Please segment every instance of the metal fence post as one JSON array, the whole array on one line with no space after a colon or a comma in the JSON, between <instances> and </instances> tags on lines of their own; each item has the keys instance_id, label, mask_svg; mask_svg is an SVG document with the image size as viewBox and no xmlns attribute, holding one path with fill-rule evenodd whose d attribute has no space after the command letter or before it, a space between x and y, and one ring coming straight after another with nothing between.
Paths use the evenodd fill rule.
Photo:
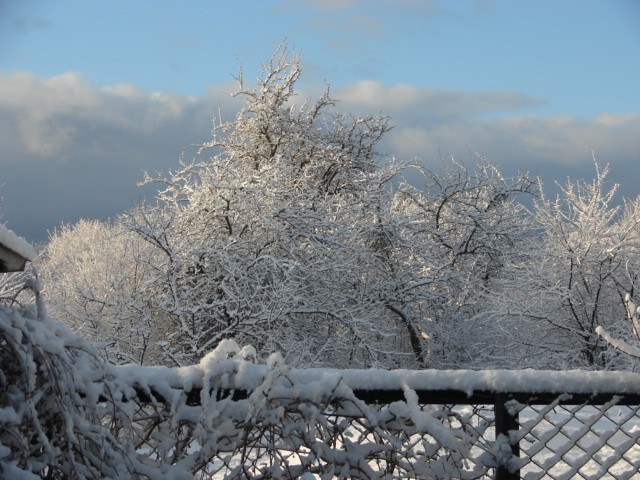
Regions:
<instances>
[{"instance_id":1,"label":"metal fence post","mask_svg":"<svg viewBox=\"0 0 640 480\"><path fill-rule=\"evenodd\" d=\"M517 431L519 428L519 414L511 415L506 408L505 404L509 399L506 394L496 393L494 403L495 427L496 440L498 435L502 434L509 438L509 431ZM496 470L495 480L520 480L520 470L518 469L511 473L505 465L499 465ZM519 457L520 453L519 443L511 444L511 452L515 457Z\"/></svg>"}]
</instances>

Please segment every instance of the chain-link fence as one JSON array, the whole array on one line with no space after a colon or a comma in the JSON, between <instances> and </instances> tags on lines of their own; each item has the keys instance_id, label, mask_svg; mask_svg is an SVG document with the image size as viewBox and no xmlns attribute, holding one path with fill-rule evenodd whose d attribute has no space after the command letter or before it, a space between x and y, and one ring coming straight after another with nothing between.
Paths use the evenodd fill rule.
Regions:
<instances>
[{"instance_id":1,"label":"chain-link fence","mask_svg":"<svg viewBox=\"0 0 640 480\"><path fill-rule=\"evenodd\" d=\"M428 410L448 428L461 428L474 439L468 462L476 465L483 463L486 468L495 461L496 468L487 468L478 478L549 480L572 479L640 479L640 407L637 396L599 395L595 396L562 394L556 396L541 394L534 397L519 394L511 395L496 395L494 405L464 405L459 403L447 405L423 404L422 408ZM428 400L429 392L423 392L422 401Z\"/></svg>"},{"instance_id":2,"label":"chain-link fence","mask_svg":"<svg viewBox=\"0 0 640 480\"><path fill-rule=\"evenodd\" d=\"M483 405L465 404L457 392L451 392L459 404L432 404L426 403L433 392L419 392L421 399L421 407L453 432L461 429L472 443L466 463L468 472L476 471L478 478L549 480L574 479L640 479L640 408L638 396L548 394L542 393L535 396L523 394L502 394L494 396L495 403ZM438 392L438 401L447 396L447 392ZM477 396L488 397L492 395L476 392ZM368 394L359 392L365 399ZM442 453L447 449L441 444Z\"/></svg>"},{"instance_id":3,"label":"chain-link fence","mask_svg":"<svg viewBox=\"0 0 640 480\"><path fill-rule=\"evenodd\" d=\"M520 447L519 464L521 477L527 479L640 479L640 405L628 405L624 398L615 396L605 403L594 403L590 401L575 402L568 396L561 396L547 405L523 404L515 401L508 407L519 416L520 428L510 436Z\"/></svg>"},{"instance_id":4,"label":"chain-link fence","mask_svg":"<svg viewBox=\"0 0 640 480\"><path fill-rule=\"evenodd\" d=\"M640 394L574 394L506 392L404 389L390 390L353 389L340 383L319 393L311 385L297 382L297 375L281 374L262 384L257 391L217 390L203 396L202 390L176 391L172 407L166 405L160 395L147 390L140 393L137 413L132 420L139 430L141 442L139 448L161 463L174 464L188 458L198 458L197 471L208 478L298 478L305 474L314 478L509 479L640 479ZM189 406L189 415L175 413ZM160 432L165 435L163 442L158 442Z\"/></svg>"}]
</instances>

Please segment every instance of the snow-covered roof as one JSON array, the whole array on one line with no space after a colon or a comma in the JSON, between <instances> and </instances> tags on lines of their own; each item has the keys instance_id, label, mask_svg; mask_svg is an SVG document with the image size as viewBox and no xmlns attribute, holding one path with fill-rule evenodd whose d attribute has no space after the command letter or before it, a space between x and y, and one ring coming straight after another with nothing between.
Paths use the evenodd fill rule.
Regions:
<instances>
[{"instance_id":1,"label":"snow-covered roof","mask_svg":"<svg viewBox=\"0 0 640 480\"><path fill-rule=\"evenodd\" d=\"M33 261L36 257L36 252L32 245L0 223L0 258L4 263L8 271L21 270L24 266L25 261Z\"/></svg>"}]
</instances>

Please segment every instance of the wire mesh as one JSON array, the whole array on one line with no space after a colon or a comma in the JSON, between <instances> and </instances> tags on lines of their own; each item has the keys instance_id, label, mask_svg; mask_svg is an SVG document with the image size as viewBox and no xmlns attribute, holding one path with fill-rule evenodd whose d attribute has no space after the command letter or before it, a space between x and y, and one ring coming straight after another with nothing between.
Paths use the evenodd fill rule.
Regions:
<instances>
[{"instance_id":1,"label":"wire mesh","mask_svg":"<svg viewBox=\"0 0 640 480\"><path fill-rule=\"evenodd\" d=\"M337 388L331 394L315 400L305 399L293 392L275 395L267 391L239 399L210 397L208 405L186 405L186 393L178 391L172 406L160 401L138 402L130 421L137 434L136 449L152 462L164 465L181 465L203 478L299 478L304 472L316 478L406 479L470 479L510 478L562 480L567 479L640 479L640 405L629 405L614 396L599 402L574 403L569 395L552 396L544 403L541 399L507 400L503 410L517 421L517 430L496 433L496 408L494 404L467 404L463 403L433 404L421 396L404 391L405 400L371 405L355 397L351 391Z\"/></svg>"},{"instance_id":2,"label":"wire mesh","mask_svg":"<svg viewBox=\"0 0 640 480\"><path fill-rule=\"evenodd\" d=\"M640 406L617 405L618 398L614 397L607 403L600 405L585 403L578 405L564 405L562 396L549 405L520 405L516 406L520 419L520 429L513 439L520 444L520 476L526 480L543 479L614 479L618 480L640 478Z\"/></svg>"}]
</instances>

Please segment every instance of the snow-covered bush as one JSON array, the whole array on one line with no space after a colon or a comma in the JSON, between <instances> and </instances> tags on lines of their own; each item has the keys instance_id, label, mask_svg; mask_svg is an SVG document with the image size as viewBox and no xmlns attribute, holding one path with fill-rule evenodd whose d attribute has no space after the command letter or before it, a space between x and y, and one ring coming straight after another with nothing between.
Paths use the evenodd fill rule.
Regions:
<instances>
[{"instance_id":1,"label":"snow-covered bush","mask_svg":"<svg viewBox=\"0 0 640 480\"><path fill-rule=\"evenodd\" d=\"M143 466L137 459L132 445L117 436L118 429L128 424L127 415L119 411L119 401L98 403L100 395L119 394L116 382L107 367L85 341L71 333L67 327L48 319L40 301L36 305L14 308L0 306L0 471L4 478L31 479L41 477L54 478L130 478ZM37 281L31 280L29 286L38 295Z\"/></svg>"}]
</instances>

